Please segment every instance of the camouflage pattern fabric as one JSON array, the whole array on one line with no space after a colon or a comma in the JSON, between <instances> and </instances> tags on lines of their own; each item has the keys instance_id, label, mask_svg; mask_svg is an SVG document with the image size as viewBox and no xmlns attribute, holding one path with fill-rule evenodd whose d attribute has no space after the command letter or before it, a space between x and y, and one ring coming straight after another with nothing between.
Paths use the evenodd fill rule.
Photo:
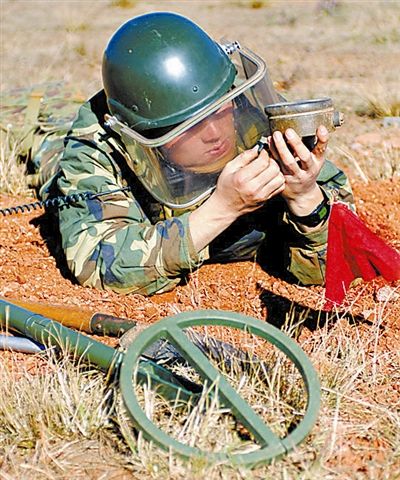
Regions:
<instances>
[{"instance_id":1,"label":"camouflage pattern fabric","mask_svg":"<svg viewBox=\"0 0 400 480\"><path fill-rule=\"evenodd\" d=\"M32 172L28 179L31 187L38 187L51 178L59 169L59 163L64 147L64 139L66 134L71 127L77 112L78 104L82 104L84 97L77 91L61 82L52 82L14 89L0 94L0 135L2 141L10 141L16 144L19 156L27 163L28 170Z\"/></svg>"},{"instance_id":2,"label":"camouflage pattern fabric","mask_svg":"<svg viewBox=\"0 0 400 480\"><path fill-rule=\"evenodd\" d=\"M65 149L60 162L60 171L41 192L45 199L51 194L66 195L83 192L105 192L129 186L130 190L72 203L58 211L60 234L68 265L80 284L124 293L135 292L147 295L171 289L179 283L184 275L196 269L204 262L236 261L256 257L267 268L302 284L320 284L324 283L327 234L327 221L310 233L303 233L291 219L282 197L274 198L257 211L240 218L201 252L195 252L188 225L189 211L172 212L155 201L141 185L129 167L130 161L122 144L102 127L107 109L104 92L101 91L80 108L78 116L65 140ZM352 203L352 194L346 175L327 161L319 176L319 183L330 198Z\"/></svg>"}]
</instances>

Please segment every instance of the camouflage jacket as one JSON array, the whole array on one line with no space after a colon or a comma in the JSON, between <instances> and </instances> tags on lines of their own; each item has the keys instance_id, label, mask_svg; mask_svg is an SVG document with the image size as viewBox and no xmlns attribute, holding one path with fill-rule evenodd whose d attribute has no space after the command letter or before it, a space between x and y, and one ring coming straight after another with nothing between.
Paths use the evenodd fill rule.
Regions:
<instances>
[{"instance_id":1,"label":"camouflage jacket","mask_svg":"<svg viewBox=\"0 0 400 480\"><path fill-rule=\"evenodd\" d=\"M311 233L302 233L288 215L286 205L281 197L274 198L257 211L243 216L199 253L195 251L188 226L189 211L173 212L159 204L142 186L129 167L129 159L122 144L104 128L104 114L107 110L104 92L101 91L81 107L71 130L65 140L65 148L60 163L60 170L51 183L56 187L56 195L69 195L82 192L96 192L119 191L94 198L78 201L60 209L58 214L62 245L68 265L80 284L124 293L135 292L147 295L168 290L177 285L185 275L195 270L204 262L236 261L255 257L270 272L304 284L322 284L324 280L327 234L327 221ZM346 176L330 162L326 162L319 176L319 183L331 199L334 195L343 201L352 202L351 190ZM128 190L119 190L128 186Z\"/></svg>"}]
</instances>

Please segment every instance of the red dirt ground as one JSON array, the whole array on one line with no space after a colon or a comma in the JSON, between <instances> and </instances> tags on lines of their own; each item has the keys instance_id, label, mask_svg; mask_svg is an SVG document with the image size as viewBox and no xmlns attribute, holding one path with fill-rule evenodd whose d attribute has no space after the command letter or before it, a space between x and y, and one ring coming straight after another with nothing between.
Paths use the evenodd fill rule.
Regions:
<instances>
[{"instance_id":1,"label":"red dirt ground","mask_svg":"<svg viewBox=\"0 0 400 480\"><path fill-rule=\"evenodd\" d=\"M322 304L324 289L320 287L305 288L289 284L267 274L256 263L246 262L228 265L206 265L193 274L188 284L177 288L172 292L148 298L137 294L123 295L81 287L62 274L57 267L55 258L50 252L48 240L51 225L45 218L41 210L15 215L0 218L0 296L50 304L74 306L133 319L140 322L151 323L161 318L182 311L204 308L229 310L251 315L277 325L281 324L290 307L300 308L307 307L311 309L304 333L314 328L314 321ZM367 327L375 312L385 304L382 335L379 341L380 349L400 349L400 281L387 283L381 277L369 282L361 281L351 288L346 299L346 312ZM383 180L369 183L353 183L358 214L372 230L395 248L400 249L400 180ZM27 199L0 195L0 207L7 207L24 203Z\"/></svg>"}]
</instances>

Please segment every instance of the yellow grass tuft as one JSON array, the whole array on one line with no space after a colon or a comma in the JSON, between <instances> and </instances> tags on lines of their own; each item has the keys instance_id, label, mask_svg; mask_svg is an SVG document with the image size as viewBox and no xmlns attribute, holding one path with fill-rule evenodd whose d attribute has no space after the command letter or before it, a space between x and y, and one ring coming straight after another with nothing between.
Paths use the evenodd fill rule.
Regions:
<instances>
[{"instance_id":1,"label":"yellow grass tuft","mask_svg":"<svg viewBox=\"0 0 400 480\"><path fill-rule=\"evenodd\" d=\"M357 114L361 116L365 116L376 119L387 117L393 117L400 116L400 95L398 91L388 91L381 86L374 91L363 94L364 102L362 106L357 109Z\"/></svg>"},{"instance_id":2,"label":"yellow grass tuft","mask_svg":"<svg viewBox=\"0 0 400 480\"><path fill-rule=\"evenodd\" d=\"M26 195L29 193L29 189L26 179L26 164L20 161L21 142L15 139L12 134L12 130L6 126L6 130L0 130L0 192L15 195Z\"/></svg>"},{"instance_id":3,"label":"yellow grass tuft","mask_svg":"<svg viewBox=\"0 0 400 480\"><path fill-rule=\"evenodd\" d=\"M136 5L136 1L134 0L112 0L110 5L113 7L126 8L132 8Z\"/></svg>"}]
</instances>

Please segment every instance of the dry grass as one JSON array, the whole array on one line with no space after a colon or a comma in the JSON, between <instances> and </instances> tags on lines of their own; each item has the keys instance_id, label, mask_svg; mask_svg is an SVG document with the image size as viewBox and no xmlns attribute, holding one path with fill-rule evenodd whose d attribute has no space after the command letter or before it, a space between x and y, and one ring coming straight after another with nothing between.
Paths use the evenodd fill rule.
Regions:
<instances>
[{"instance_id":1,"label":"dry grass","mask_svg":"<svg viewBox=\"0 0 400 480\"><path fill-rule=\"evenodd\" d=\"M20 160L21 142L13 136L10 129L5 130L7 131L0 131L0 192L7 193L14 195L27 195L30 191L26 179L26 164Z\"/></svg>"},{"instance_id":2,"label":"dry grass","mask_svg":"<svg viewBox=\"0 0 400 480\"><path fill-rule=\"evenodd\" d=\"M393 117L400 116L400 95L398 90L392 91L388 90L381 85L376 87L374 91L365 92L362 96L364 104L357 109L357 114L361 116L366 116L375 119L381 119L385 117Z\"/></svg>"},{"instance_id":3,"label":"dry grass","mask_svg":"<svg viewBox=\"0 0 400 480\"><path fill-rule=\"evenodd\" d=\"M384 144L376 148L365 150L351 150L345 147L336 147L335 154L342 165L349 165L354 171L356 176L366 183L376 180L385 179L398 179L400 176L400 154L399 149L392 146Z\"/></svg>"},{"instance_id":4,"label":"dry grass","mask_svg":"<svg viewBox=\"0 0 400 480\"><path fill-rule=\"evenodd\" d=\"M136 3L136 1L132 0L112 0L111 2L111 6L113 7L126 8L126 9L134 7Z\"/></svg>"},{"instance_id":5,"label":"dry grass","mask_svg":"<svg viewBox=\"0 0 400 480\"><path fill-rule=\"evenodd\" d=\"M27 370L9 356L10 363L0 363L0 434L1 474L3 479L42 478L103 478L114 475L120 478L206 479L279 478L313 479L360 478L393 479L400 473L400 403L393 386L400 383L400 352L380 352L377 346L385 310L377 310L372 329L360 329L337 316L307 339L302 345L317 369L322 383L322 405L318 421L308 438L292 452L278 461L253 469L220 464L210 464L204 459L185 460L157 448L143 438L142 434L134 431L117 389L106 384L104 375L82 364L75 366L65 355L62 360L53 353L46 354L45 358L36 361L37 371ZM210 451L233 451L256 448L251 440L238 434L238 425L206 390L197 406L189 409L171 407L157 394L145 386L136 388L139 401L148 417L168 434L182 442ZM225 372L230 382L267 422L277 435L285 435L288 425L300 419L304 410L304 394L299 375L288 361L271 348L263 349L269 369L260 371L256 364L245 372L239 367ZM293 315L288 320L286 328L292 331L302 321ZM363 458L354 466L352 457L356 453ZM188 376L193 374L185 367L180 367L180 372ZM257 352L261 344L257 341Z\"/></svg>"}]
</instances>

